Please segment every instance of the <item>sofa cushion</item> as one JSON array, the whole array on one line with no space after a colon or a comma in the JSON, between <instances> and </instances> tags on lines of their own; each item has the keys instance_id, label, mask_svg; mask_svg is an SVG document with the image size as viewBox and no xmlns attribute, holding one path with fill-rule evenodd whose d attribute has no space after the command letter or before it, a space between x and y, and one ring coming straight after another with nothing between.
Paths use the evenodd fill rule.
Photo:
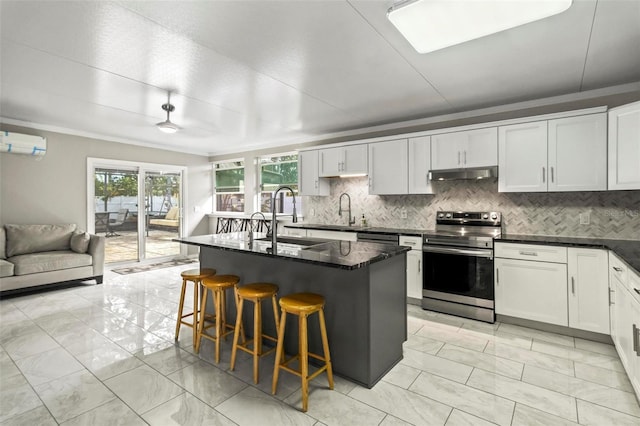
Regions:
<instances>
[{"instance_id":1,"label":"sofa cushion","mask_svg":"<svg viewBox=\"0 0 640 426\"><path fill-rule=\"evenodd\" d=\"M92 265L92 256L88 254L80 254L70 251L49 251L30 254L19 255L7 259L15 265L14 275L23 275L80 267Z\"/></svg>"},{"instance_id":2,"label":"sofa cushion","mask_svg":"<svg viewBox=\"0 0 640 426\"><path fill-rule=\"evenodd\" d=\"M71 235L70 246L71 250L77 253L83 254L87 252L89 246L90 240L90 235L86 232L80 231L76 231Z\"/></svg>"},{"instance_id":3,"label":"sofa cushion","mask_svg":"<svg viewBox=\"0 0 640 426\"><path fill-rule=\"evenodd\" d=\"M179 218L179 207L175 207L175 206L168 211L164 219L171 220L175 220Z\"/></svg>"},{"instance_id":4,"label":"sofa cushion","mask_svg":"<svg viewBox=\"0 0 640 426\"><path fill-rule=\"evenodd\" d=\"M22 225L8 224L5 225L7 237L6 256L11 257L24 254L60 250L70 250L70 245L71 235L76 228L76 224L48 225Z\"/></svg>"},{"instance_id":5,"label":"sofa cushion","mask_svg":"<svg viewBox=\"0 0 640 426\"><path fill-rule=\"evenodd\" d=\"M0 277L6 277L14 275L14 267L13 263L0 259Z\"/></svg>"},{"instance_id":6,"label":"sofa cushion","mask_svg":"<svg viewBox=\"0 0 640 426\"><path fill-rule=\"evenodd\" d=\"M4 226L0 226L0 259L6 259L6 234Z\"/></svg>"}]
</instances>

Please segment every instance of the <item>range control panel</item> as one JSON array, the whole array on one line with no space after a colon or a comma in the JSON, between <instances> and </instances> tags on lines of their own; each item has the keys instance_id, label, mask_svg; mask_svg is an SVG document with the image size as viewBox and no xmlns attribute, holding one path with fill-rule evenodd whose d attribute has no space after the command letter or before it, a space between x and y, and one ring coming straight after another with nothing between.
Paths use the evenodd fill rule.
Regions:
<instances>
[{"instance_id":1,"label":"range control panel","mask_svg":"<svg viewBox=\"0 0 640 426\"><path fill-rule=\"evenodd\" d=\"M501 223L501 214L498 212L474 212L452 211L438 211L436 217L437 217L436 224L458 224L488 226L499 226Z\"/></svg>"}]
</instances>

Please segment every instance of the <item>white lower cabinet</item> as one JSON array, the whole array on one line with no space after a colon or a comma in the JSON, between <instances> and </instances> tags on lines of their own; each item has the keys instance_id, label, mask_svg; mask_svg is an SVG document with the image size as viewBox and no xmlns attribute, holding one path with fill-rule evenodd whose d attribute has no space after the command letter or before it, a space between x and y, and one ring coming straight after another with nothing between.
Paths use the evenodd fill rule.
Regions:
<instances>
[{"instance_id":1,"label":"white lower cabinet","mask_svg":"<svg viewBox=\"0 0 640 426\"><path fill-rule=\"evenodd\" d=\"M499 314L610 335L608 261L608 254L606 250L529 244L507 243L495 243L495 278L495 312Z\"/></svg>"},{"instance_id":2,"label":"white lower cabinet","mask_svg":"<svg viewBox=\"0 0 640 426\"><path fill-rule=\"evenodd\" d=\"M406 280L408 298L422 300L423 271L422 273L422 241L421 237L409 236L399 236L399 244L403 246L408 246L413 249L407 253Z\"/></svg>"},{"instance_id":3,"label":"white lower cabinet","mask_svg":"<svg viewBox=\"0 0 640 426\"><path fill-rule=\"evenodd\" d=\"M567 264L522 260L495 258L495 274L496 278L495 291L495 312L498 314L564 326L568 326L567 287Z\"/></svg>"},{"instance_id":4,"label":"white lower cabinet","mask_svg":"<svg viewBox=\"0 0 640 426\"><path fill-rule=\"evenodd\" d=\"M357 241L357 232L340 231L322 230L311 229L307 229L306 234L307 237L338 240L347 241Z\"/></svg>"},{"instance_id":5,"label":"white lower cabinet","mask_svg":"<svg viewBox=\"0 0 640 426\"><path fill-rule=\"evenodd\" d=\"M569 327L610 335L610 326L608 294L609 289L608 280L608 251L598 249L568 248L567 262L568 270L568 293Z\"/></svg>"},{"instance_id":6,"label":"white lower cabinet","mask_svg":"<svg viewBox=\"0 0 640 426\"><path fill-rule=\"evenodd\" d=\"M617 352L636 394L640 398L640 276L626 267L615 255L609 254L610 271L611 303L610 309L611 319L611 335Z\"/></svg>"}]
</instances>

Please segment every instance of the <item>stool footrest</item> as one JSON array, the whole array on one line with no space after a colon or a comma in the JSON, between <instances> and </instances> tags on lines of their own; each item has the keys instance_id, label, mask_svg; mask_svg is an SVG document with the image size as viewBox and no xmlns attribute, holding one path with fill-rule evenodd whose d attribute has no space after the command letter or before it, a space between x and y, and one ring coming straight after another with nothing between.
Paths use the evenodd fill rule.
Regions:
<instances>
[{"instance_id":1,"label":"stool footrest","mask_svg":"<svg viewBox=\"0 0 640 426\"><path fill-rule=\"evenodd\" d=\"M254 355L255 347L255 339L250 340L246 340L245 342L236 344L237 348ZM276 347L275 346L263 352L260 352L259 355L262 356L269 354L275 351ZM266 338L274 341L278 340L270 336L266 335L262 335L262 338ZM249 348L249 345L254 345L254 348Z\"/></svg>"},{"instance_id":2,"label":"stool footrest","mask_svg":"<svg viewBox=\"0 0 640 426\"><path fill-rule=\"evenodd\" d=\"M302 371L294 369L285 365L292 361L300 358L299 355L293 357L278 365L278 368L293 374L299 377L302 377ZM323 372L327 370L327 365L325 364L312 374L307 376L307 380L312 380Z\"/></svg>"}]
</instances>

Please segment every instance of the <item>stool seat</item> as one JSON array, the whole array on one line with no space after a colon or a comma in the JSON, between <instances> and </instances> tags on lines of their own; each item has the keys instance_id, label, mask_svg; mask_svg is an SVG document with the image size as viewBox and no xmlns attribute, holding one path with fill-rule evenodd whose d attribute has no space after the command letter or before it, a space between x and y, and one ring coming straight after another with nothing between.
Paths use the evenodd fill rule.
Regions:
<instances>
[{"instance_id":1,"label":"stool seat","mask_svg":"<svg viewBox=\"0 0 640 426\"><path fill-rule=\"evenodd\" d=\"M216 274L216 270L209 268L201 268L199 269L194 269L186 270L181 272L181 277L190 280L200 280L206 277Z\"/></svg>"},{"instance_id":2,"label":"stool seat","mask_svg":"<svg viewBox=\"0 0 640 426\"><path fill-rule=\"evenodd\" d=\"M235 286L240 280L239 276L233 275L214 275L206 277L202 280L202 285L208 288L213 290L218 289L223 289Z\"/></svg>"},{"instance_id":3,"label":"stool seat","mask_svg":"<svg viewBox=\"0 0 640 426\"><path fill-rule=\"evenodd\" d=\"M323 296L312 293L296 293L298 294L293 294L282 297L279 302L281 308L291 313L312 313L323 308L325 304L325 300Z\"/></svg>"},{"instance_id":4,"label":"stool seat","mask_svg":"<svg viewBox=\"0 0 640 426\"><path fill-rule=\"evenodd\" d=\"M253 283L251 284L245 285L238 288L237 292L239 296L246 299L250 299L271 297L272 295L277 293L279 289L278 286L270 283Z\"/></svg>"}]
</instances>

